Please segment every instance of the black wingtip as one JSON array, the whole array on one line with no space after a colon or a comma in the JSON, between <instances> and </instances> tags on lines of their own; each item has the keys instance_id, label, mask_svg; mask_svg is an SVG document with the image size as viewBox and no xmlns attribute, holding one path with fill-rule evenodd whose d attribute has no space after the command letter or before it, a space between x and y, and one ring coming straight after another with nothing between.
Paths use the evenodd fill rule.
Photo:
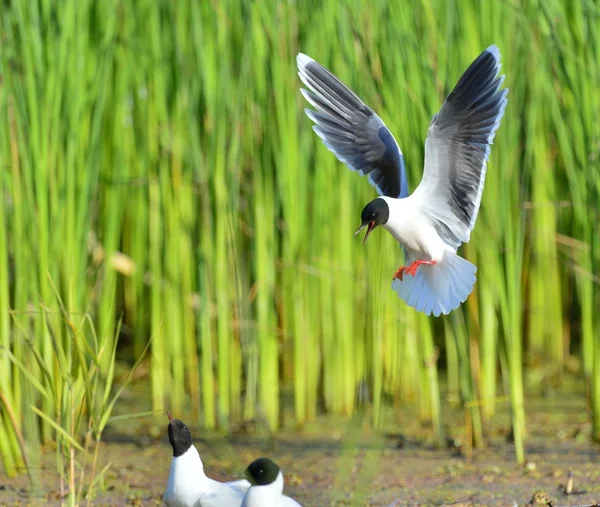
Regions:
<instances>
[{"instance_id":1,"label":"black wingtip","mask_svg":"<svg viewBox=\"0 0 600 507\"><path fill-rule=\"evenodd\" d=\"M473 106L475 101L485 98L486 102L493 94L494 95L504 80L504 76L498 76L501 67L500 60L500 51L495 44L486 49L470 64L458 81L453 90L447 99L455 104L462 104L462 107L469 109Z\"/></svg>"}]
</instances>

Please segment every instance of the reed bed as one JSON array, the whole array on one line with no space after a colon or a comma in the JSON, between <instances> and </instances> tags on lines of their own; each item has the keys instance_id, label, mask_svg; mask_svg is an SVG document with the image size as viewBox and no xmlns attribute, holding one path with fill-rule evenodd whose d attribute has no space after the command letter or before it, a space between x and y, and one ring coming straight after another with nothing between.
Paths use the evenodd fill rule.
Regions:
<instances>
[{"instance_id":1,"label":"reed bed","mask_svg":"<svg viewBox=\"0 0 600 507\"><path fill-rule=\"evenodd\" d=\"M445 445L443 393L455 395L466 408L474 446L485 445L484 423L494 417L498 395L510 396L517 461L523 461L526 432L524 392L560 386L568 366L587 388L594 439L600 439L599 202L600 20L596 2L549 1L498 2L423 0L419 2L357 1L239 1L66 0L62 3L14 1L4 6L0 19L0 452L9 475L25 465L19 439L26 431L30 448L57 437L57 429L77 401L45 396L51 384L86 382L68 321L89 313L107 351L115 345L118 324L131 347L117 349L116 360L135 361L153 336L148 357L152 410L170 409L208 427L225 429L241 421L261 420L273 431L282 426L304 427L322 412L351 416L359 407L372 407L370 423L379 426L385 406L416 406L440 445ZM330 68L380 114L402 146L413 190L421 177L424 141L429 121L468 64L492 42L500 46L510 101L492 151L480 216L471 241L461 252L478 265L478 282L468 302L452 316L427 319L404 306L390 289L392 273L403 259L389 234L375 234L365 247L353 235L363 205L375 195L368 183L346 169L320 144L304 114L294 56L301 50ZM77 350L96 363L103 378L110 378L116 357L85 348ZM61 353L74 361L65 375Z\"/></svg>"}]
</instances>

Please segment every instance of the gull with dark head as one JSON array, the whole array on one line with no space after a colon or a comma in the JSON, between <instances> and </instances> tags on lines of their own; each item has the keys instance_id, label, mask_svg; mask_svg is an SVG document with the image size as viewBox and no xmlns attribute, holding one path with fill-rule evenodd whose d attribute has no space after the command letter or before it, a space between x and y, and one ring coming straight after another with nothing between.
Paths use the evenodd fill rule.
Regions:
<instances>
[{"instance_id":1,"label":"gull with dark head","mask_svg":"<svg viewBox=\"0 0 600 507\"><path fill-rule=\"evenodd\" d=\"M183 421L173 418L170 413L167 413L169 419L168 436L173 452L167 487L163 496L163 502L169 507L239 507L249 483L239 485L239 480L232 483L221 483L206 476L204 469L204 465L196 448L193 444L190 430Z\"/></svg>"},{"instance_id":2,"label":"gull with dark head","mask_svg":"<svg viewBox=\"0 0 600 507\"><path fill-rule=\"evenodd\" d=\"M393 276L392 287L406 304L427 315L448 314L466 300L473 289L477 267L456 254L458 246L469 241L480 207L490 149L506 107L508 89L499 90L505 76L498 76L501 67L499 49L493 44L480 54L467 69L430 123L425 144L425 160L422 180L413 193L409 195L403 155L393 136L380 117L328 70L305 54L296 56L300 79L310 90L301 89L305 99L316 109L305 109L306 113L315 124L313 128L328 149L351 169L368 178L380 196L366 205L362 211L359 231L367 228L363 244L375 228L383 225L404 248L406 265L398 268Z\"/></svg>"},{"instance_id":3,"label":"gull with dark head","mask_svg":"<svg viewBox=\"0 0 600 507\"><path fill-rule=\"evenodd\" d=\"M245 474L251 485L246 494L242 503L241 507L293 507L291 506L302 507L299 503L292 499L283 495L284 482L283 475L279 467L274 461L269 458L263 457L252 462L246 469Z\"/></svg>"}]
</instances>

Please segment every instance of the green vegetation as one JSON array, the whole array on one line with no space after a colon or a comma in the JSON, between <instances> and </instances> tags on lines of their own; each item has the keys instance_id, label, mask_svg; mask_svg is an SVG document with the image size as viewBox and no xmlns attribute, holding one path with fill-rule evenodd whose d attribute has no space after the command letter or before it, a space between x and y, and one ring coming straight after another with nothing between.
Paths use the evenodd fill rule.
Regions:
<instances>
[{"instance_id":1,"label":"green vegetation","mask_svg":"<svg viewBox=\"0 0 600 507\"><path fill-rule=\"evenodd\" d=\"M567 367L587 383L594 438L600 440L599 198L600 12L593 1L499 2L424 0L419 2L357 1L245 1L65 0L59 3L19 0L4 5L0 21L0 454L9 475L23 468L43 443L55 439L59 455L71 457L85 433L99 439L108 417L115 357L133 364L149 344L149 377L153 412L168 408L212 429L259 418L272 429L311 422L320 410L350 416L360 402L372 406L370 423L379 424L383 407L415 405L423 422L432 422L439 445L445 445L440 380L441 371L449 394L465 405L474 445L484 445L484 422L494 416L497 396L510 396L517 459L523 462L526 431L524 387L533 393L560 384ZM331 69L379 113L402 146L413 190L421 177L424 140L429 121L467 65L492 42L500 46L510 101L491 156L480 216L470 243L460 251L479 266L476 290L459 311L440 319L426 318L407 308L391 290L391 276L403 259L388 234L375 234L365 247L353 235L363 205L375 195L371 187L337 161L312 132L295 67L295 53L304 51ZM120 332L131 346L115 348Z\"/></svg>"}]
</instances>

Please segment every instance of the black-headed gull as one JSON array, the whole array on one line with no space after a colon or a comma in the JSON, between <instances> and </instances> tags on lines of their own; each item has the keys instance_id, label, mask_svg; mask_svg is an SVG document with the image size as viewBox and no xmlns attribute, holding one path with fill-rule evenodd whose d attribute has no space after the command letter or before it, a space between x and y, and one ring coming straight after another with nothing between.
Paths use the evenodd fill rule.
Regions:
<instances>
[{"instance_id":1,"label":"black-headed gull","mask_svg":"<svg viewBox=\"0 0 600 507\"><path fill-rule=\"evenodd\" d=\"M363 243L379 224L387 229L404 249L406 266L402 266L394 273L392 287L408 305L427 315L448 314L467 299L475 283L476 266L455 254L461 243L468 242L479 211L490 148L506 107L508 89L499 90L505 76L497 76L501 67L499 49L492 44L469 66L430 123L425 144L425 160L422 180L414 192L409 196L403 157L396 141L381 119L346 86L325 68L303 53L296 56L300 79L311 91L301 90L305 98L316 110L306 109L306 113L315 124L313 128L328 149L351 169L368 178L380 196L366 205L362 212L360 229L368 228Z\"/></svg>"},{"instance_id":2,"label":"black-headed gull","mask_svg":"<svg viewBox=\"0 0 600 507\"><path fill-rule=\"evenodd\" d=\"M302 507L299 503L292 499L283 495L284 480L283 475L278 465L269 458L259 458L251 463L246 469L245 475L252 485L245 494L241 507L274 507L293 506Z\"/></svg>"},{"instance_id":3,"label":"black-headed gull","mask_svg":"<svg viewBox=\"0 0 600 507\"><path fill-rule=\"evenodd\" d=\"M233 483L222 483L205 476L203 463L197 450L193 444L191 434L186 424L168 414L169 419L168 434L169 440L173 450L173 454L167 487L163 496L163 502L169 507L239 507L245 491L244 485L239 485L240 480Z\"/></svg>"},{"instance_id":4,"label":"black-headed gull","mask_svg":"<svg viewBox=\"0 0 600 507\"><path fill-rule=\"evenodd\" d=\"M240 507L244 497L251 485L249 481L245 479L222 483L206 476L203 463L197 450L192 441L190 430L184 422L174 418L168 413L169 422L168 435L173 452L168 481L162 501L169 507ZM298 503L289 497L283 495L281 507L298 507Z\"/></svg>"}]
</instances>

